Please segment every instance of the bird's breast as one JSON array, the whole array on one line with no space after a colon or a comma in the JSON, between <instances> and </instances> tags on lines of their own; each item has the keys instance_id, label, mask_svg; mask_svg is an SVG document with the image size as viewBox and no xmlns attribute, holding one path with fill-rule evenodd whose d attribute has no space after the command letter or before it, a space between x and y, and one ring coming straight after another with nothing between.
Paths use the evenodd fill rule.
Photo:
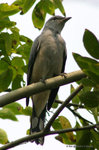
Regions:
<instances>
[{"instance_id":1,"label":"bird's breast","mask_svg":"<svg viewBox=\"0 0 99 150\"><path fill-rule=\"evenodd\" d=\"M38 53L34 64L33 71L33 80L38 81L40 81L38 80L42 78L44 79L52 77L55 75L59 75L61 73L63 62L64 45L64 44L61 38L60 37L60 36L55 37L51 34L50 34L46 37L45 35L42 39L44 40L42 41L41 41L40 45L40 49Z\"/></svg>"}]
</instances>

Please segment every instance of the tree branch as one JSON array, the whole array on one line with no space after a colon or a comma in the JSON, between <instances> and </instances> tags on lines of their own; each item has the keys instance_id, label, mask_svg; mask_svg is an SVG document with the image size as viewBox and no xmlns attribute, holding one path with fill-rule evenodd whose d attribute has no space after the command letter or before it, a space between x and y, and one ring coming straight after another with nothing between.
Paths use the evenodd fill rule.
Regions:
<instances>
[{"instance_id":1,"label":"tree branch","mask_svg":"<svg viewBox=\"0 0 99 150\"><path fill-rule=\"evenodd\" d=\"M84 108L84 106L78 104L70 103L68 104L67 104L66 108L68 108L74 115L83 120L91 124L93 124L93 123L87 120L81 116L76 112L72 109L70 107L72 106L82 108ZM63 104L65 102L60 100L55 100L55 102L59 104Z\"/></svg>"},{"instance_id":2,"label":"tree branch","mask_svg":"<svg viewBox=\"0 0 99 150\"><path fill-rule=\"evenodd\" d=\"M62 75L56 77L45 80L45 83L47 84L45 84L41 82L37 82L39 83L32 84L28 86L21 88L18 89L8 93L4 95L0 96L0 107L1 107L8 104L16 101L22 98L24 98L28 96L30 96L37 93L41 92L45 90L52 89L60 86L66 84L77 81L87 76L80 70L81 71L77 71L70 73L69 73L65 75L64 73L64 76L60 76Z\"/></svg>"},{"instance_id":3,"label":"tree branch","mask_svg":"<svg viewBox=\"0 0 99 150\"><path fill-rule=\"evenodd\" d=\"M99 126L99 124L93 124L95 125L86 126L79 128L71 128L65 129L54 131L48 131L50 132L46 131L47 132L43 131L24 137L19 139L15 141L9 143L1 147L0 146L0 150L5 150L16 146L25 142L31 141L32 139L32 141L36 139L37 138L41 138L39 137L45 136L57 134L71 132L84 130L98 128Z\"/></svg>"},{"instance_id":4,"label":"tree branch","mask_svg":"<svg viewBox=\"0 0 99 150\"><path fill-rule=\"evenodd\" d=\"M87 120L81 116L73 110L70 108L68 108L72 113L80 119L84 120L84 121L89 123L92 124L94 124L92 122Z\"/></svg>"},{"instance_id":5,"label":"tree branch","mask_svg":"<svg viewBox=\"0 0 99 150\"><path fill-rule=\"evenodd\" d=\"M72 109L70 107L72 106L82 108L84 108L84 106L82 105L72 103L68 103L70 104L67 104L66 108L68 108L74 115L83 120L91 124L93 124L93 123L87 120L81 116L76 112ZM63 104L64 101L59 100L55 100L55 102L59 104Z\"/></svg>"},{"instance_id":6,"label":"tree branch","mask_svg":"<svg viewBox=\"0 0 99 150\"><path fill-rule=\"evenodd\" d=\"M78 109L81 108L86 108L82 105L77 104L73 103L68 104L68 107L72 107L70 106L77 107Z\"/></svg>"},{"instance_id":7,"label":"tree branch","mask_svg":"<svg viewBox=\"0 0 99 150\"><path fill-rule=\"evenodd\" d=\"M53 122L59 114L64 108L65 107L67 106L70 101L71 101L73 97L79 93L79 92L83 87L82 83L81 85L78 85L80 86L76 88L74 92L71 93L71 94L62 104L56 111L51 118L47 124L44 130L49 130Z\"/></svg>"},{"instance_id":8,"label":"tree branch","mask_svg":"<svg viewBox=\"0 0 99 150\"><path fill-rule=\"evenodd\" d=\"M71 107L71 106L80 108L84 108L84 106L82 105L77 104L73 103L69 103L66 107ZM62 104L64 101L59 100L55 100L55 103Z\"/></svg>"}]
</instances>

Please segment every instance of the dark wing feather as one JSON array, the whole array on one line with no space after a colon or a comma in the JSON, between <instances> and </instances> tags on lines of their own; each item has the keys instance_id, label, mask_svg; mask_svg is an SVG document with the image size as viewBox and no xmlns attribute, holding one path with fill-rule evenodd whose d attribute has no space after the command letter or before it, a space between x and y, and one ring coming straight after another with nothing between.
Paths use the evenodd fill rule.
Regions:
<instances>
[{"instance_id":1,"label":"dark wing feather","mask_svg":"<svg viewBox=\"0 0 99 150\"><path fill-rule=\"evenodd\" d=\"M31 77L34 64L36 58L37 52L38 54L40 44L39 39L39 37L37 37L34 42L31 49L29 61L28 66L27 79L27 85L29 85L31 81ZM29 102L29 97L26 97L26 106L28 106Z\"/></svg>"},{"instance_id":2,"label":"dark wing feather","mask_svg":"<svg viewBox=\"0 0 99 150\"><path fill-rule=\"evenodd\" d=\"M56 96L59 89L59 86L58 88L51 90L51 91L48 102L48 106L47 107L49 111L54 101ZM67 52L65 47L64 55L62 56L64 56L63 60L63 64L61 73L63 73L65 69L65 67L67 56Z\"/></svg>"}]
</instances>

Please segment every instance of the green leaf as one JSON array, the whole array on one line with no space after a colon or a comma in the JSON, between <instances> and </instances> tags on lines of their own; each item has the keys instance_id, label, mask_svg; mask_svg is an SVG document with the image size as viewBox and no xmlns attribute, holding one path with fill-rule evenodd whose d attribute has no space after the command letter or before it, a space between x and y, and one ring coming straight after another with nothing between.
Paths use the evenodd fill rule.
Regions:
<instances>
[{"instance_id":1,"label":"green leaf","mask_svg":"<svg viewBox=\"0 0 99 150\"><path fill-rule=\"evenodd\" d=\"M12 65L16 67L18 69L20 67L24 66L24 63L21 57L14 57L12 60Z\"/></svg>"},{"instance_id":2,"label":"green leaf","mask_svg":"<svg viewBox=\"0 0 99 150\"><path fill-rule=\"evenodd\" d=\"M66 117L62 116L59 116L59 120L61 124L62 128L62 129L71 128L72 128L72 127L69 121ZM68 138L71 142L75 142L75 135L74 137L73 132L70 132L66 133L66 134Z\"/></svg>"},{"instance_id":3,"label":"green leaf","mask_svg":"<svg viewBox=\"0 0 99 150\"><path fill-rule=\"evenodd\" d=\"M11 62L13 67L16 69L17 73L18 74L23 75L24 72L23 72L22 68L24 65L23 59L20 57L14 57ZM19 77L18 79L20 80ZM15 80L15 82L16 82L16 81ZM18 86L19 86L19 85L18 84Z\"/></svg>"},{"instance_id":4,"label":"green leaf","mask_svg":"<svg viewBox=\"0 0 99 150\"><path fill-rule=\"evenodd\" d=\"M10 28L16 25L16 22L12 21L9 21L11 20L7 17L8 18L1 19L0 22L0 31L1 31L5 28Z\"/></svg>"},{"instance_id":5,"label":"green leaf","mask_svg":"<svg viewBox=\"0 0 99 150\"><path fill-rule=\"evenodd\" d=\"M4 55L5 53L6 55L5 44L4 39L1 37L1 33L0 36L0 56Z\"/></svg>"},{"instance_id":6,"label":"green leaf","mask_svg":"<svg viewBox=\"0 0 99 150\"><path fill-rule=\"evenodd\" d=\"M11 31L14 33L20 34L19 33L19 29L17 27L13 27L12 29L11 27Z\"/></svg>"},{"instance_id":7,"label":"green leaf","mask_svg":"<svg viewBox=\"0 0 99 150\"><path fill-rule=\"evenodd\" d=\"M6 108L1 110L0 111L0 118L5 119L9 119L14 121L18 121L15 115L10 109Z\"/></svg>"},{"instance_id":8,"label":"green leaf","mask_svg":"<svg viewBox=\"0 0 99 150\"><path fill-rule=\"evenodd\" d=\"M62 4L62 0L53 0L54 4L56 8L60 8L59 9L64 16L66 15L65 12L65 10Z\"/></svg>"},{"instance_id":9,"label":"green leaf","mask_svg":"<svg viewBox=\"0 0 99 150\"><path fill-rule=\"evenodd\" d=\"M55 11L55 6L52 4L54 3L49 0L45 1L47 0L42 0L42 3L41 8L43 8L46 13L50 13L48 14L54 15Z\"/></svg>"},{"instance_id":10,"label":"green leaf","mask_svg":"<svg viewBox=\"0 0 99 150\"><path fill-rule=\"evenodd\" d=\"M9 142L8 139L7 133L5 132L6 131L0 128L0 144L7 144Z\"/></svg>"},{"instance_id":11,"label":"green leaf","mask_svg":"<svg viewBox=\"0 0 99 150\"><path fill-rule=\"evenodd\" d=\"M27 64L28 64L30 52L32 44L32 43L28 44L24 44L20 46L16 49L17 54L23 55L22 56L22 58L25 59L26 63Z\"/></svg>"},{"instance_id":12,"label":"green leaf","mask_svg":"<svg viewBox=\"0 0 99 150\"><path fill-rule=\"evenodd\" d=\"M81 148L85 150L90 150L90 130L85 130L81 131L75 133L78 134L76 136L76 146L77 144L76 150L81 150ZM78 123L76 123L76 126L79 127Z\"/></svg>"},{"instance_id":13,"label":"green leaf","mask_svg":"<svg viewBox=\"0 0 99 150\"><path fill-rule=\"evenodd\" d=\"M24 65L22 68L22 70L25 71L23 72L27 74L28 66L29 65Z\"/></svg>"},{"instance_id":14,"label":"green leaf","mask_svg":"<svg viewBox=\"0 0 99 150\"><path fill-rule=\"evenodd\" d=\"M0 35L0 39L2 43L3 41L3 45L5 46L3 46L5 51L6 51L7 55L10 55L11 51L10 53L12 46L12 38L10 34L6 32L2 32Z\"/></svg>"},{"instance_id":15,"label":"green leaf","mask_svg":"<svg viewBox=\"0 0 99 150\"><path fill-rule=\"evenodd\" d=\"M24 0L15 0L12 4L17 6L21 6L20 7L21 10L24 3Z\"/></svg>"},{"instance_id":16,"label":"green leaf","mask_svg":"<svg viewBox=\"0 0 99 150\"><path fill-rule=\"evenodd\" d=\"M73 54L73 55L76 61L81 68L82 69L89 69L90 66L90 69L94 68L90 65L96 65L98 62L96 60L86 57L84 57L78 54L74 53Z\"/></svg>"},{"instance_id":17,"label":"green leaf","mask_svg":"<svg viewBox=\"0 0 99 150\"><path fill-rule=\"evenodd\" d=\"M92 108L91 111L93 115L96 122L97 124L99 122L99 118L98 120L99 116L98 113L99 113L98 109L99 105L98 107Z\"/></svg>"},{"instance_id":18,"label":"green leaf","mask_svg":"<svg viewBox=\"0 0 99 150\"><path fill-rule=\"evenodd\" d=\"M0 61L0 74L6 71L7 69L8 71L8 63L2 59Z\"/></svg>"},{"instance_id":19,"label":"green leaf","mask_svg":"<svg viewBox=\"0 0 99 150\"><path fill-rule=\"evenodd\" d=\"M85 92L82 92L79 96L80 99L82 103L84 103L86 107L88 107L93 108L98 106L99 104L99 91L89 91Z\"/></svg>"},{"instance_id":20,"label":"green leaf","mask_svg":"<svg viewBox=\"0 0 99 150\"><path fill-rule=\"evenodd\" d=\"M71 128L71 125L68 119L63 116L59 116L58 119L56 119L52 125L52 127L56 130L64 129ZM58 134L60 135L56 137L56 139L65 144L71 144L75 143L75 137L73 133L74 132L68 132L70 133Z\"/></svg>"},{"instance_id":21,"label":"green leaf","mask_svg":"<svg viewBox=\"0 0 99 150\"><path fill-rule=\"evenodd\" d=\"M86 29L84 33L83 39L84 45L88 53L93 57L97 59L99 59L99 42L95 35L90 31Z\"/></svg>"},{"instance_id":22,"label":"green leaf","mask_svg":"<svg viewBox=\"0 0 99 150\"><path fill-rule=\"evenodd\" d=\"M52 126L55 130L62 129L62 127L59 121L59 118L57 119L53 122Z\"/></svg>"},{"instance_id":23,"label":"green leaf","mask_svg":"<svg viewBox=\"0 0 99 150\"><path fill-rule=\"evenodd\" d=\"M43 0L38 3L37 4L34 9L32 14L32 18L34 26L39 29L41 29L43 27L45 20L46 14L48 13L52 15L54 15L55 9L55 5L54 7L55 3L54 5L53 2L49 0Z\"/></svg>"},{"instance_id":24,"label":"green leaf","mask_svg":"<svg viewBox=\"0 0 99 150\"><path fill-rule=\"evenodd\" d=\"M54 102L52 105L52 108L56 109L58 107L58 103Z\"/></svg>"},{"instance_id":25,"label":"green leaf","mask_svg":"<svg viewBox=\"0 0 99 150\"><path fill-rule=\"evenodd\" d=\"M19 75L16 75L16 76L13 81L12 84L12 89L14 90L22 87L21 84L21 83L23 80L23 76Z\"/></svg>"},{"instance_id":26,"label":"green leaf","mask_svg":"<svg viewBox=\"0 0 99 150\"><path fill-rule=\"evenodd\" d=\"M12 39L12 48L15 49L19 46L20 42L19 36L20 38L19 33L19 29L16 27L14 27L10 29L12 33L11 35Z\"/></svg>"},{"instance_id":27,"label":"green leaf","mask_svg":"<svg viewBox=\"0 0 99 150\"><path fill-rule=\"evenodd\" d=\"M73 54L73 55L77 63L82 70L90 77L91 77L92 81L93 79L98 85L99 83L99 70L98 72L99 68L99 62L98 62L93 59L86 57L82 57L81 55L74 53Z\"/></svg>"},{"instance_id":28,"label":"green leaf","mask_svg":"<svg viewBox=\"0 0 99 150\"><path fill-rule=\"evenodd\" d=\"M32 114L32 107L28 107L30 106L26 107L26 108L22 110L22 114L26 115L27 116L31 116Z\"/></svg>"},{"instance_id":29,"label":"green leaf","mask_svg":"<svg viewBox=\"0 0 99 150\"><path fill-rule=\"evenodd\" d=\"M9 104L3 107L4 112L6 109L10 111L15 115L22 115L31 116L32 114L32 107L29 107L29 106L24 109L22 105L16 102ZM6 118L5 117L5 119L6 119Z\"/></svg>"},{"instance_id":30,"label":"green leaf","mask_svg":"<svg viewBox=\"0 0 99 150\"><path fill-rule=\"evenodd\" d=\"M10 84L11 83L13 74L11 69L9 69L5 71L1 74L0 75L0 91L3 91L7 89Z\"/></svg>"},{"instance_id":31,"label":"green leaf","mask_svg":"<svg viewBox=\"0 0 99 150\"><path fill-rule=\"evenodd\" d=\"M4 106L3 109L7 109L6 108L13 112L15 115L21 115L22 113L23 108L22 105L16 102L9 104Z\"/></svg>"},{"instance_id":32,"label":"green leaf","mask_svg":"<svg viewBox=\"0 0 99 150\"><path fill-rule=\"evenodd\" d=\"M32 44L33 42L31 39L23 35L20 35L19 39L20 37L20 41L24 42L28 44Z\"/></svg>"},{"instance_id":33,"label":"green leaf","mask_svg":"<svg viewBox=\"0 0 99 150\"><path fill-rule=\"evenodd\" d=\"M99 132L94 131L96 130L91 130L91 133L92 145L94 148L94 149L97 148L97 150L99 149Z\"/></svg>"},{"instance_id":34,"label":"green leaf","mask_svg":"<svg viewBox=\"0 0 99 150\"><path fill-rule=\"evenodd\" d=\"M20 11L20 10L19 6L16 6L12 4L13 5L8 5L7 3L4 3L0 4L0 19L5 18L9 16L13 15Z\"/></svg>"},{"instance_id":35,"label":"green leaf","mask_svg":"<svg viewBox=\"0 0 99 150\"><path fill-rule=\"evenodd\" d=\"M33 5L36 0L24 0L24 4L23 5L21 14L25 14Z\"/></svg>"},{"instance_id":36,"label":"green leaf","mask_svg":"<svg viewBox=\"0 0 99 150\"><path fill-rule=\"evenodd\" d=\"M43 26L45 21L46 13L44 9L43 8L43 4L41 0L35 7L32 14L32 19L33 23L36 28L41 29Z\"/></svg>"},{"instance_id":37,"label":"green leaf","mask_svg":"<svg viewBox=\"0 0 99 150\"><path fill-rule=\"evenodd\" d=\"M78 104L79 104L79 100L80 102L78 95L76 95L72 100L73 103ZM71 83L71 93L75 91L75 89Z\"/></svg>"},{"instance_id":38,"label":"green leaf","mask_svg":"<svg viewBox=\"0 0 99 150\"><path fill-rule=\"evenodd\" d=\"M83 78L82 80L81 78L81 83L86 87L93 87L97 85L96 82L95 82L92 80L88 78Z\"/></svg>"}]
</instances>

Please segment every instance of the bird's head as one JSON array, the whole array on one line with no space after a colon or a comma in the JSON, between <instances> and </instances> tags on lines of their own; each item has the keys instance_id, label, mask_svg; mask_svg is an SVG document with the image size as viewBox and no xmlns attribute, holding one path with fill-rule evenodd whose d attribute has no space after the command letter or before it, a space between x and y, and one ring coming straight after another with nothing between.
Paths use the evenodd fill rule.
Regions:
<instances>
[{"instance_id":1,"label":"bird's head","mask_svg":"<svg viewBox=\"0 0 99 150\"><path fill-rule=\"evenodd\" d=\"M47 21L45 25L44 30L47 29L53 30L54 31L58 33L60 33L62 30L66 22L70 19L72 18L70 17L66 17L68 18L60 16L55 16L53 17L52 17Z\"/></svg>"}]
</instances>

